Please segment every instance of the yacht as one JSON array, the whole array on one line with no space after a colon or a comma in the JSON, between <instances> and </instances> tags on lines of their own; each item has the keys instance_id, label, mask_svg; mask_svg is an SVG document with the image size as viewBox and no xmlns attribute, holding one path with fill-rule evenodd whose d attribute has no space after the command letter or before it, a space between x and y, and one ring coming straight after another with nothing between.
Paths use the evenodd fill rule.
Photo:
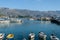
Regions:
<instances>
[{"instance_id":1,"label":"yacht","mask_svg":"<svg viewBox=\"0 0 60 40\"><path fill-rule=\"evenodd\" d=\"M2 18L0 18L0 23L10 23L10 20Z\"/></svg>"},{"instance_id":2,"label":"yacht","mask_svg":"<svg viewBox=\"0 0 60 40\"><path fill-rule=\"evenodd\" d=\"M17 19L16 22L18 23L22 23L22 20L21 19Z\"/></svg>"},{"instance_id":3,"label":"yacht","mask_svg":"<svg viewBox=\"0 0 60 40\"><path fill-rule=\"evenodd\" d=\"M34 20L34 18L30 18L30 20Z\"/></svg>"},{"instance_id":4,"label":"yacht","mask_svg":"<svg viewBox=\"0 0 60 40\"><path fill-rule=\"evenodd\" d=\"M47 35L43 32L39 32L38 36L40 40L41 39L46 40Z\"/></svg>"},{"instance_id":5,"label":"yacht","mask_svg":"<svg viewBox=\"0 0 60 40\"><path fill-rule=\"evenodd\" d=\"M20 19L14 18L10 18L10 23L22 23L22 20Z\"/></svg>"}]
</instances>

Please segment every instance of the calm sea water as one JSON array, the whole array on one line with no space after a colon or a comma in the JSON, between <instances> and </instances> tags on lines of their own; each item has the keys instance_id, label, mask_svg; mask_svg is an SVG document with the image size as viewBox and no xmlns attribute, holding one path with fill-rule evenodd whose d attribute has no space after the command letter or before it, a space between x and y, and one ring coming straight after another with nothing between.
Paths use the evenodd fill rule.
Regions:
<instances>
[{"instance_id":1,"label":"calm sea water","mask_svg":"<svg viewBox=\"0 0 60 40\"><path fill-rule=\"evenodd\" d=\"M60 37L60 25L57 25L52 23L48 21L30 21L25 19L25 21L24 19L22 24L15 23L5 24L0 24L0 33L5 33L6 35L5 36L10 33L13 33L15 35L14 38L16 40L22 40L24 37L28 40L28 36L30 32L34 32L36 35L35 40L38 40L38 32L39 32L43 31L48 37L47 36L47 40L50 40L50 38L49 38L52 33L56 33L55 34L59 39Z\"/></svg>"}]
</instances>

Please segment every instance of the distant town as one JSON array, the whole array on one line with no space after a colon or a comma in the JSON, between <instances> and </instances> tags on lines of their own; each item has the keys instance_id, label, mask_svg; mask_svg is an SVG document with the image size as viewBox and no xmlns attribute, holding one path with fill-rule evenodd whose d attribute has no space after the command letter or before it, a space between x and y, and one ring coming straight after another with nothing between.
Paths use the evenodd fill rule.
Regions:
<instances>
[{"instance_id":1,"label":"distant town","mask_svg":"<svg viewBox=\"0 0 60 40\"><path fill-rule=\"evenodd\" d=\"M0 23L2 18L5 19L9 19L11 21L15 20L16 22L16 18L26 18L31 20L35 20L42 21L40 20L45 21L54 21L52 22L60 24L60 11L34 11L23 9L25 10L19 9L14 9L4 8L0 8ZM19 21L18 20L18 22L19 22Z\"/></svg>"}]
</instances>

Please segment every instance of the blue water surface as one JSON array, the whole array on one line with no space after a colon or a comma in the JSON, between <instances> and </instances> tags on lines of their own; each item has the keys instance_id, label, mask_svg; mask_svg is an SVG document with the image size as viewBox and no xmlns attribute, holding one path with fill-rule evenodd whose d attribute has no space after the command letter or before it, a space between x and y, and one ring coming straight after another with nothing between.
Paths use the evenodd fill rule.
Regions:
<instances>
[{"instance_id":1,"label":"blue water surface","mask_svg":"<svg viewBox=\"0 0 60 40\"><path fill-rule=\"evenodd\" d=\"M56 33L55 34L59 39L60 37L60 25L58 25L54 24L49 21L33 21L25 19L23 19L23 23L19 24L20 23L14 23L4 24L0 24L0 33L5 33L5 39L6 37L9 33L15 34L14 35L14 39L17 40L22 40L24 37L28 40L28 36L30 32L34 32L36 34L35 39L36 40L38 40L38 33L42 31L47 35L47 40L50 40L50 36L52 33Z\"/></svg>"}]
</instances>

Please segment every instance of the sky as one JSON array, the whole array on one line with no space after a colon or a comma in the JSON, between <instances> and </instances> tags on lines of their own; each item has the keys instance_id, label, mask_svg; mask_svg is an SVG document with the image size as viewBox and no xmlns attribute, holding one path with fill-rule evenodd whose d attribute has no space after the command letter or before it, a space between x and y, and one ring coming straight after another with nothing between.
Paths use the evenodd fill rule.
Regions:
<instances>
[{"instance_id":1,"label":"sky","mask_svg":"<svg viewBox=\"0 0 60 40\"><path fill-rule=\"evenodd\" d=\"M60 0L0 0L0 7L6 7L14 9L22 9L35 10L46 11L46 10L50 11L48 10L60 10Z\"/></svg>"}]
</instances>

